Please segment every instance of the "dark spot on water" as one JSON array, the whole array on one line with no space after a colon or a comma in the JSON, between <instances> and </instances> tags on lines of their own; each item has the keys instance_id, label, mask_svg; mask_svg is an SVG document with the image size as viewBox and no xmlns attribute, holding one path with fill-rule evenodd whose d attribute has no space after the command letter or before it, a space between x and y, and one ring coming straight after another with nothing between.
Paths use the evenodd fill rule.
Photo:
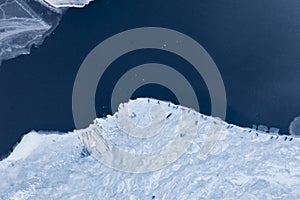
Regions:
<instances>
[{"instance_id":1,"label":"dark spot on water","mask_svg":"<svg viewBox=\"0 0 300 200\"><path fill-rule=\"evenodd\" d=\"M152 195L152 199L155 199L155 195Z\"/></svg>"},{"instance_id":2,"label":"dark spot on water","mask_svg":"<svg viewBox=\"0 0 300 200\"><path fill-rule=\"evenodd\" d=\"M293 139L294 138L290 138L289 141L292 141Z\"/></svg>"},{"instance_id":3,"label":"dark spot on water","mask_svg":"<svg viewBox=\"0 0 300 200\"><path fill-rule=\"evenodd\" d=\"M258 133L256 133L256 136L258 136Z\"/></svg>"},{"instance_id":4,"label":"dark spot on water","mask_svg":"<svg viewBox=\"0 0 300 200\"><path fill-rule=\"evenodd\" d=\"M271 136L270 139L273 139L273 136Z\"/></svg>"},{"instance_id":5,"label":"dark spot on water","mask_svg":"<svg viewBox=\"0 0 300 200\"><path fill-rule=\"evenodd\" d=\"M195 121L195 125L198 125L198 121Z\"/></svg>"},{"instance_id":6,"label":"dark spot on water","mask_svg":"<svg viewBox=\"0 0 300 200\"><path fill-rule=\"evenodd\" d=\"M184 137L186 134L184 133L180 133L180 137Z\"/></svg>"}]
</instances>

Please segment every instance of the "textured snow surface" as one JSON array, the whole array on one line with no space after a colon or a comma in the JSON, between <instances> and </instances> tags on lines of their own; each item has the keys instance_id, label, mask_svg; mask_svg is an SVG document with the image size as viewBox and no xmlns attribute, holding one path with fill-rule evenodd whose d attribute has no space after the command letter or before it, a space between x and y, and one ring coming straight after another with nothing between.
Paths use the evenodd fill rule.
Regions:
<instances>
[{"instance_id":1,"label":"textured snow surface","mask_svg":"<svg viewBox=\"0 0 300 200\"><path fill-rule=\"evenodd\" d=\"M130 102L119 108L127 107L128 115L123 116L116 114L105 119L96 119L92 125L87 129L64 134L56 133L40 133L32 132L26 135L8 158L0 162L0 199L300 199L300 139L283 136L273 135L231 125L214 118L205 116L183 107L160 101L161 109L152 109L158 102L157 100L139 99ZM176 129L179 125L178 120L189 123L191 127L195 126L195 122L181 118L186 112L197 117L197 122L196 134L191 145L181 157L167 166L154 172L140 173L129 173L114 169L101 162L101 156L117 147L131 153L146 154L150 152L158 152L167 144L177 137L171 133L180 133ZM167 115L160 122L161 129L156 129L159 134L145 139L139 137L127 136L128 129L132 124L125 125L120 122L123 118L140 128L151 126L158 121L153 118L156 112ZM93 156L86 151L93 146L90 140L84 147L81 137L92 133L98 136L90 139L95 139L96 149L89 149ZM167 126L174 126L173 131L168 131Z\"/></svg>"}]
</instances>

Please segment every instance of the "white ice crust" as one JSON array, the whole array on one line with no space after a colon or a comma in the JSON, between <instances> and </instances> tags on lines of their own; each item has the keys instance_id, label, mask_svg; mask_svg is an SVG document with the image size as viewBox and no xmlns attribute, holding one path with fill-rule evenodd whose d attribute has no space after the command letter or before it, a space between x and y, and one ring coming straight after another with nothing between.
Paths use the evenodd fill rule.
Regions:
<instances>
[{"instance_id":1,"label":"white ice crust","mask_svg":"<svg viewBox=\"0 0 300 200\"><path fill-rule=\"evenodd\" d=\"M82 8L89 4L89 3L94 0L41 0L39 1L43 1L56 8L71 7Z\"/></svg>"},{"instance_id":2,"label":"white ice crust","mask_svg":"<svg viewBox=\"0 0 300 200\"><path fill-rule=\"evenodd\" d=\"M120 106L120 110L115 114L104 119L96 119L92 125L85 129L63 134L57 133L29 132L20 142L10 156L0 162L0 199L300 199L300 138L295 138L269 134L247 128L243 128L228 124L218 119L199 114L187 108L152 99L137 99ZM197 130L186 152L173 162L160 169L144 173L129 173L112 167L103 162L102 157L108 152L112 152L115 147L127 152L142 154L157 153L177 138L177 133L184 133L187 130ZM150 131L152 137L142 138L134 130L133 123L140 129L151 126L157 131L157 135ZM127 128L132 126L134 134ZM188 115L196 116L187 120ZM191 126L181 126L182 122ZM197 124L190 119L197 119ZM123 115L124 107L127 114ZM159 121L159 125L152 125ZM86 140L87 136L94 136ZM122 119L128 123L122 123ZM176 130L179 126L182 130ZM160 117L156 115L159 111ZM159 119L154 119L155 115ZM141 134L145 136L145 132Z\"/></svg>"}]
</instances>

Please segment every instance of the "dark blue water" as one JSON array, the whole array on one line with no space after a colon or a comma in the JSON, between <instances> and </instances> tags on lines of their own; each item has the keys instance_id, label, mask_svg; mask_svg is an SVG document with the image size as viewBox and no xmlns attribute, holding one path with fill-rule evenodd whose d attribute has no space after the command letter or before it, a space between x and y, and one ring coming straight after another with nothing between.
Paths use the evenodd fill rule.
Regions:
<instances>
[{"instance_id":1,"label":"dark blue water","mask_svg":"<svg viewBox=\"0 0 300 200\"><path fill-rule=\"evenodd\" d=\"M84 59L91 50L102 41L115 34L133 28L150 26L170 28L188 35L200 43L211 56L218 67L223 79L226 89L228 104L227 122L250 127L254 124L262 124L280 128L282 132L287 132L290 121L300 113L300 0L285 1L277 0L242 0L238 1L230 0L225 1L193 0L187 1L179 0L149 1L133 0L129 1L119 0L104 1L96 0L84 9L70 9L64 16L60 24L50 37L46 39L41 47L32 49L31 54L4 62L0 68L0 155L6 154L24 134L33 129L38 130L50 130L69 131L75 128L72 116L72 90L77 71ZM185 61L172 54L151 50L144 50L130 53L119 58L109 67L101 81L107 85L103 88L98 87L96 98L96 106L98 117L110 113L110 97L113 86L121 75L132 67L149 62L156 62L166 64L173 67L182 73L190 82L197 93L201 111L206 114L210 114L210 100L207 88L200 75L196 74L192 67ZM165 87L153 84L141 87L132 96L150 96L178 102L174 94Z\"/></svg>"}]
</instances>

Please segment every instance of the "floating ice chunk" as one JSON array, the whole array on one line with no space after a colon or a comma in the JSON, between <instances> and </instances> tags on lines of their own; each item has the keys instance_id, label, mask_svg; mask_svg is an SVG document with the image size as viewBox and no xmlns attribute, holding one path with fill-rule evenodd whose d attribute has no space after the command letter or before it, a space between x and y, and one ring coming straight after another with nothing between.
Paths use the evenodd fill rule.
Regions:
<instances>
[{"instance_id":1,"label":"floating ice chunk","mask_svg":"<svg viewBox=\"0 0 300 200\"><path fill-rule=\"evenodd\" d=\"M88 4L92 0L0 0L0 66L2 61L16 57L23 54L29 54L32 46L39 46L43 41L57 26L66 7L83 7Z\"/></svg>"},{"instance_id":2,"label":"floating ice chunk","mask_svg":"<svg viewBox=\"0 0 300 200\"><path fill-rule=\"evenodd\" d=\"M279 134L280 129L275 127L271 127L269 130L270 134L271 133Z\"/></svg>"},{"instance_id":3,"label":"floating ice chunk","mask_svg":"<svg viewBox=\"0 0 300 200\"><path fill-rule=\"evenodd\" d=\"M56 8L71 7L83 8L83 7L87 5L92 1L94 0L40 0L38 1L42 1L46 2L52 6Z\"/></svg>"},{"instance_id":4,"label":"floating ice chunk","mask_svg":"<svg viewBox=\"0 0 300 200\"><path fill-rule=\"evenodd\" d=\"M37 2L33 0L1 0L0 3L0 65L1 61L15 57L22 54L29 54L31 46L35 45L37 46L41 44L46 36L50 34L52 30L56 27L61 17L62 10L56 9L50 9Z\"/></svg>"},{"instance_id":5,"label":"floating ice chunk","mask_svg":"<svg viewBox=\"0 0 300 200\"><path fill-rule=\"evenodd\" d=\"M268 127L264 125L258 125L258 130L263 132L267 132L268 131Z\"/></svg>"},{"instance_id":6,"label":"floating ice chunk","mask_svg":"<svg viewBox=\"0 0 300 200\"><path fill-rule=\"evenodd\" d=\"M252 125L252 129L257 130L257 126L258 125L254 124Z\"/></svg>"},{"instance_id":7,"label":"floating ice chunk","mask_svg":"<svg viewBox=\"0 0 300 200\"><path fill-rule=\"evenodd\" d=\"M267 126L263 125L258 125L258 126L254 124L253 126L252 124L252 129L254 130L258 130L259 132L263 132L264 134L266 133L279 134L280 129L275 127L272 127L268 128Z\"/></svg>"},{"instance_id":8,"label":"floating ice chunk","mask_svg":"<svg viewBox=\"0 0 300 200\"><path fill-rule=\"evenodd\" d=\"M294 135L295 136L300 136L300 116L298 117L296 117L290 124L289 128L290 134Z\"/></svg>"},{"instance_id":9,"label":"floating ice chunk","mask_svg":"<svg viewBox=\"0 0 300 200\"><path fill-rule=\"evenodd\" d=\"M156 106L158 100L138 99L126 104L115 114L104 119L96 119L89 128L65 134L43 134L33 132L25 136L10 156L0 162L0 199L124 199L300 199L300 156L296 153L300 151L300 138L296 138L257 131L228 124L218 119L205 116L187 108L170 104L160 101L160 108ZM118 149L133 155L157 155L157 161L168 164L156 171L144 173L128 173L103 163L103 158L107 152L112 152L112 163L127 163L130 170L132 165L137 164L133 157L125 157L114 149ZM159 123L161 127L156 134L145 138L131 136L131 131L126 128L126 124L118 123L123 117L130 123L130 127L136 126L146 128L142 130L148 132L146 127L153 126L154 118L158 112L161 116ZM172 151L161 160L159 152L174 141L180 150L184 145L179 142L186 141L188 148L175 162L165 162L173 159ZM176 139L188 136L193 140L186 140ZM157 166L155 162L147 164ZM87 147L91 154L87 153ZM174 147L174 153L178 150Z\"/></svg>"}]
</instances>

